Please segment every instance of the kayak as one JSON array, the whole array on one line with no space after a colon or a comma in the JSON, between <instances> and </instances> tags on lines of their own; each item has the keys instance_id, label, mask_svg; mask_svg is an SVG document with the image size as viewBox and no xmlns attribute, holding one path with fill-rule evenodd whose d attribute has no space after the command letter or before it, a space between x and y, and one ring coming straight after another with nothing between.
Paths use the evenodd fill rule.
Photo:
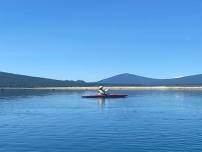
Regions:
<instances>
[{"instance_id":1,"label":"kayak","mask_svg":"<svg viewBox=\"0 0 202 152\"><path fill-rule=\"evenodd\" d=\"M84 98L124 98L128 96L128 95L112 94L108 94L104 95L93 95L81 96Z\"/></svg>"}]
</instances>

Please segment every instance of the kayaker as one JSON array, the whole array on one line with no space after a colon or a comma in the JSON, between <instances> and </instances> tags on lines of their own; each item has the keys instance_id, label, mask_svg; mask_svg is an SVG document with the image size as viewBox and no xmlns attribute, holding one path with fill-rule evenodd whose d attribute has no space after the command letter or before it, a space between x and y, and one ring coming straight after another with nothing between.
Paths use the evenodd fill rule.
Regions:
<instances>
[{"instance_id":1,"label":"kayaker","mask_svg":"<svg viewBox=\"0 0 202 152\"><path fill-rule=\"evenodd\" d=\"M107 95L107 93L108 89L104 89L103 85L102 87L101 85L98 90L99 94L103 95Z\"/></svg>"}]
</instances>

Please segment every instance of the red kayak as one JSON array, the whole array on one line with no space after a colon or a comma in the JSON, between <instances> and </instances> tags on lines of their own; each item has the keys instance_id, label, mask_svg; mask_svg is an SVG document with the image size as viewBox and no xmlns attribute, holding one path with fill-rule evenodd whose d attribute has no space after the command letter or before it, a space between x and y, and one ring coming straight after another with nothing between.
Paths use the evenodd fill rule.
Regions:
<instances>
[{"instance_id":1,"label":"red kayak","mask_svg":"<svg viewBox=\"0 0 202 152\"><path fill-rule=\"evenodd\" d=\"M128 96L128 95L112 94L101 95L97 94L99 95L93 95L81 96L84 98L124 98Z\"/></svg>"}]
</instances>

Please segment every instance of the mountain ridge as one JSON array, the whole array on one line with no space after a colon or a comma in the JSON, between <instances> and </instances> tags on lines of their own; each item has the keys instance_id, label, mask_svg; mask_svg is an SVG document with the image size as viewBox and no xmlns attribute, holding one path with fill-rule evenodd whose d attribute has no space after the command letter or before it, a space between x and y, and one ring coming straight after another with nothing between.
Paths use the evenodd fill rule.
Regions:
<instances>
[{"instance_id":1,"label":"mountain ridge","mask_svg":"<svg viewBox=\"0 0 202 152\"><path fill-rule=\"evenodd\" d=\"M86 82L80 80L76 81L62 80L57 80L53 79L45 78L30 76L23 75L19 74L15 74L6 72L0 72L0 87L11 87L9 88L20 87L18 88L25 87L31 88L34 87L58 87L75 86L80 86L85 85Z\"/></svg>"},{"instance_id":2,"label":"mountain ridge","mask_svg":"<svg viewBox=\"0 0 202 152\"><path fill-rule=\"evenodd\" d=\"M86 86L97 86L101 85L108 86L156 86L179 86L177 85L186 86L198 86L202 86L202 74L200 74L188 76L177 78L165 79L161 79L149 78L132 74L128 73L125 73L117 75L101 80L97 82L87 82L80 80L76 81L66 80L58 80L46 78L36 77L17 74L14 74L6 72L0 72L0 88L25 88L46 87L72 87L77 86L75 87Z\"/></svg>"},{"instance_id":3,"label":"mountain ridge","mask_svg":"<svg viewBox=\"0 0 202 152\"><path fill-rule=\"evenodd\" d=\"M116 75L112 77L107 78L99 81L97 83L109 84L114 85L112 84L116 85L120 84L121 85L202 85L202 74L193 75L189 76L186 76L178 78L162 79L158 79L145 77L132 74L128 73L124 73L122 74Z\"/></svg>"}]
</instances>

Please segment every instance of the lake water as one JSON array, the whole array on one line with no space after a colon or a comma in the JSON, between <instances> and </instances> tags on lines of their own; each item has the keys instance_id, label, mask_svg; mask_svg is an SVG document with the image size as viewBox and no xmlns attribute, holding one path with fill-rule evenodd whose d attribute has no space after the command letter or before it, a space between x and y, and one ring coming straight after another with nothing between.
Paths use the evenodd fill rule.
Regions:
<instances>
[{"instance_id":1,"label":"lake water","mask_svg":"<svg viewBox=\"0 0 202 152\"><path fill-rule=\"evenodd\" d=\"M202 152L202 92L192 91L187 91L183 92L177 91L122 91L130 96L125 99L109 99L105 100L91 99L82 99L81 95L95 93L90 91L62 91L58 92L36 91L0 91L0 151L3 152L104 152L173 152Z\"/></svg>"}]
</instances>

